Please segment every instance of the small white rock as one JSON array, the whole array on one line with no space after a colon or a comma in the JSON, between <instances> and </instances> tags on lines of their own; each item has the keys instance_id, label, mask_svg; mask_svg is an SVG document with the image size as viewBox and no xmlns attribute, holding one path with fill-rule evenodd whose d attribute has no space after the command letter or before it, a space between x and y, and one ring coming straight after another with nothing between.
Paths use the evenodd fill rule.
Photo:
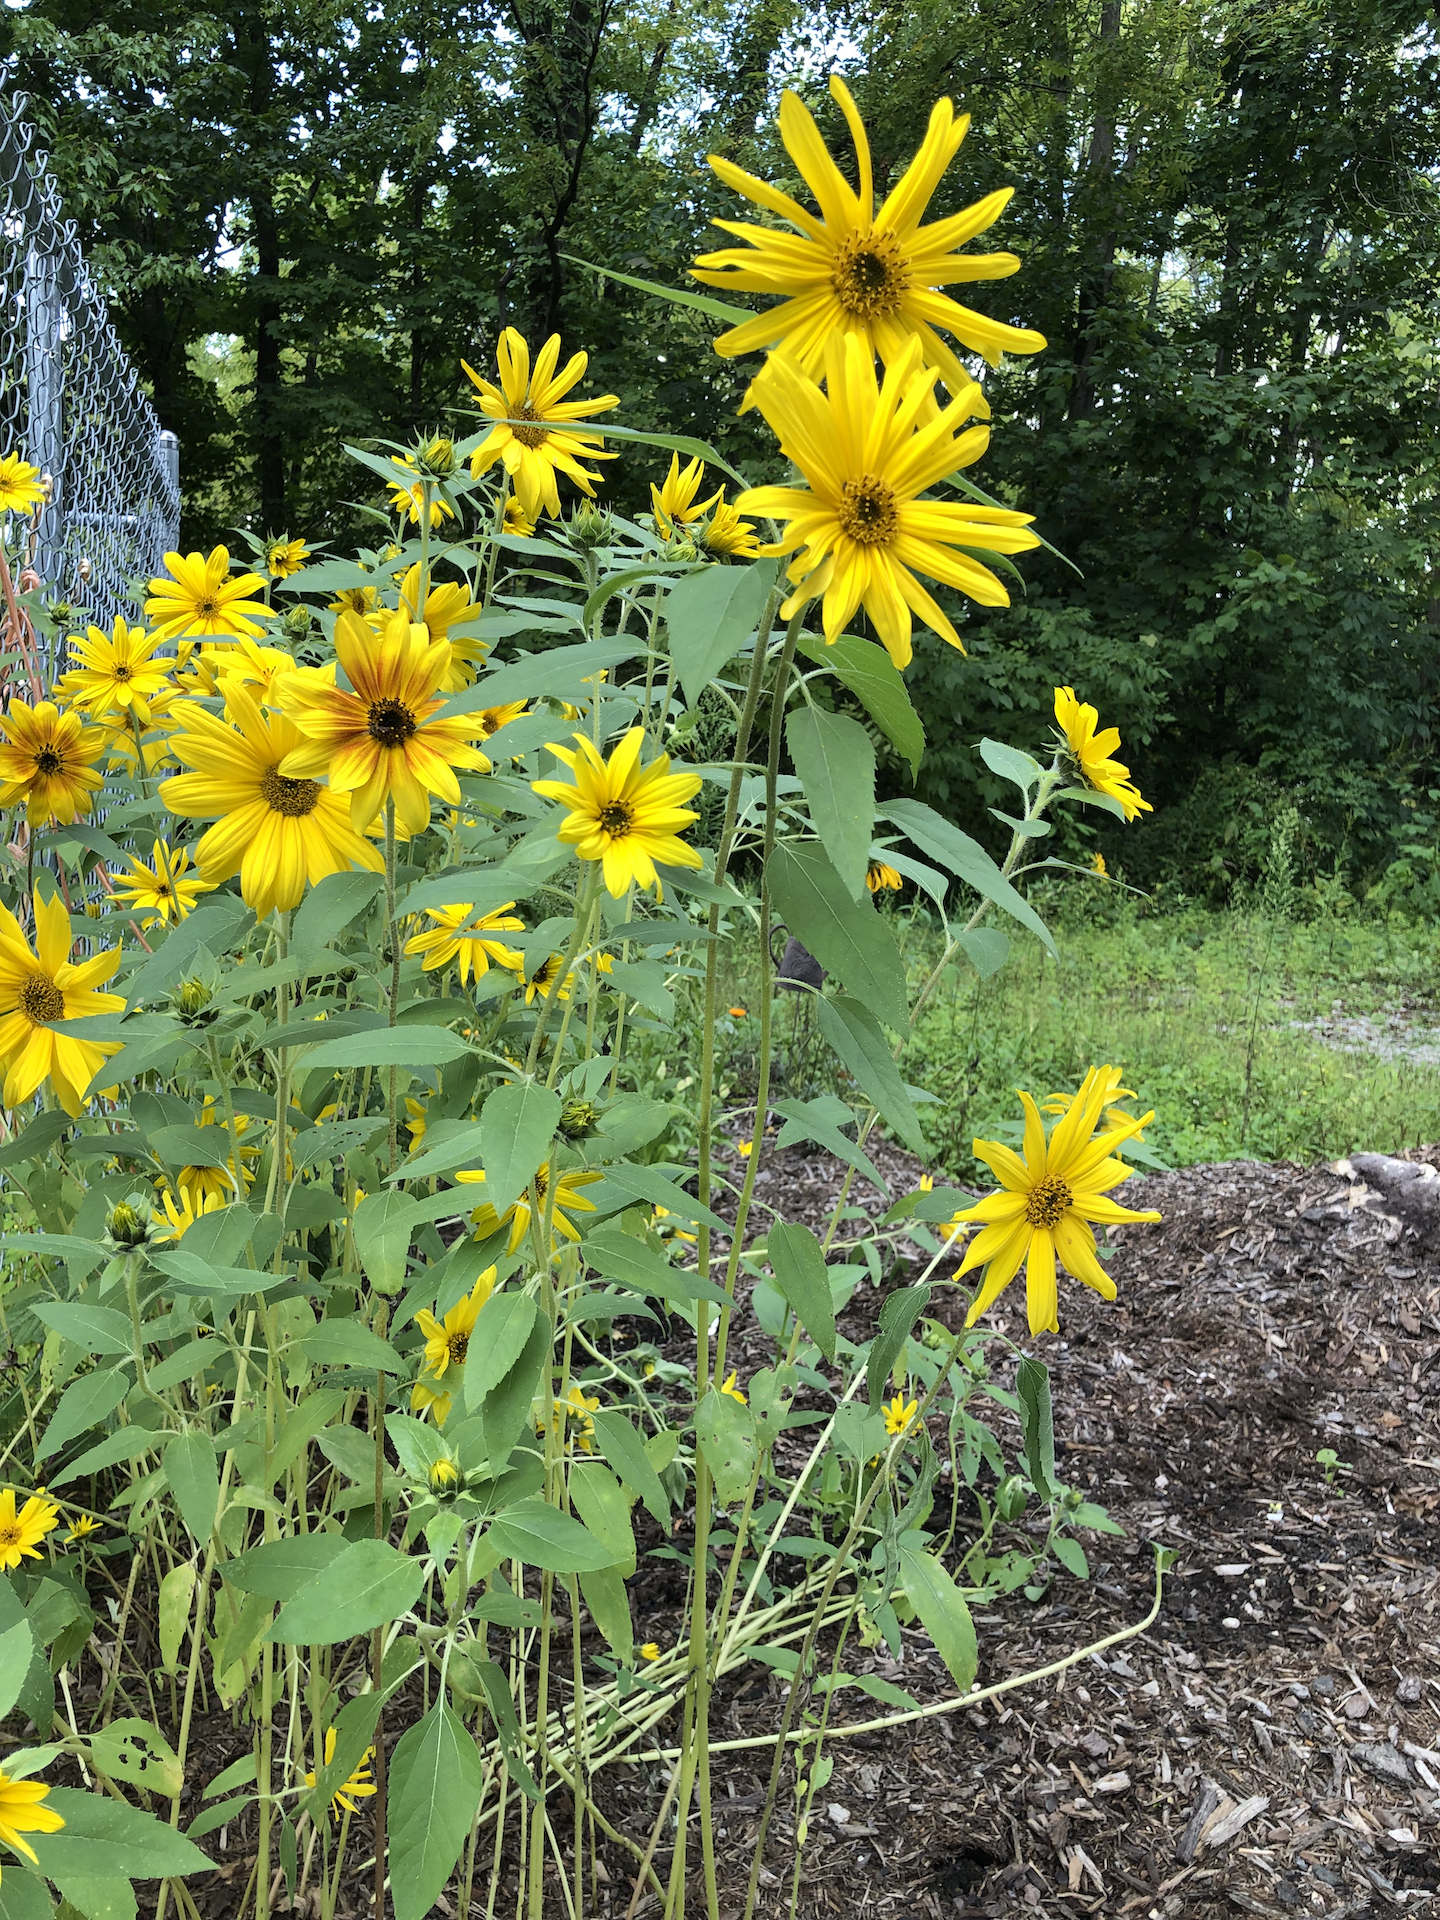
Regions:
<instances>
[{"instance_id":1,"label":"small white rock","mask_svg":"<svg viewBox=\"0 0 1440 1920\"><path fill-rule=\"evenodd\" d=\"M1224 1628L1232 1630L1238 1629L1241 1623L1237 1617L1231 1616L1226 1616L1221 1623Z\"/></svg>"},{"instance_id":2,"label":"small white rock","mask_svg":"<svg viewBox=\"0 0 1440 1920\"><path fill-rule=\"evenodd\" d=\"M827 1808L827 1815L832 1824L839 1826L843 1826L849 1823L851 1816L849 1809L837 1803L830 1803Z\"/></svg>"}]
</instances>

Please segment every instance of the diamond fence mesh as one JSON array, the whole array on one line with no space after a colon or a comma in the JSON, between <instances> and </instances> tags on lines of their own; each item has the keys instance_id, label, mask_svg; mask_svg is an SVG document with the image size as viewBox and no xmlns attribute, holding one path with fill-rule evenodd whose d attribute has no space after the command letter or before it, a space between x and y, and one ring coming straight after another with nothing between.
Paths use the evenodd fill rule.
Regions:
<instances>
[{"instance_id":1,"label":"diamond fence mesh","mask_svg":"<svg viewBox=\"0 0 1440 1920\"><path fill-rule=\"evenodd\" d=\"M76 609L68 630L82 630L85 617L108 629L117 615L139 619L135 589L163 567L163 555L179 541L179 441L164 431L108 318L106 303L91 279L72 224L66 221L30 128L23 121L24 96L0 97L0 454L16 450L50 479L51 495L28 534L28 561L48 600ZM65 662L52 658L44 664L53 672ZM55 649L64 649L64 625Z\"/></svg>"}]
</instances>

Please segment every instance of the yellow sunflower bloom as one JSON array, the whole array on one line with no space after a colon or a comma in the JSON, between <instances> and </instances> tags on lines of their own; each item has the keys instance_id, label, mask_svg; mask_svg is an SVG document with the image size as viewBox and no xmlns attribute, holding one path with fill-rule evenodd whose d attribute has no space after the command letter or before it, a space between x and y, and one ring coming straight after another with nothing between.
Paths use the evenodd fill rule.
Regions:
<instances>
[{"instance_id":1,"label":"yellow sunflower bloom","mask_svg":"<svg viewBox=\"0 0 1440 1920\"><path fill-rule=\"evenodd\" d=\"M978 389L970 382L945 409L934 412L930 376L920 364L918 343L899 354L878 386L873 360L859 335L834 339L827 350L827 392L783 356L772 355L753 385L758 405L809 487L767 486L745 491L736 508L789 522L783 539L766 553L795 553L787 577L799 589L781 610L787 615L806 598L824 596L824 636L833 643L862 604L897 668L912 658L911 612L962 652L959 635L916 573L942 581L983 605L1008 606L1010 596L996 575L961 548L1015 553L1040 544L1028 525L1032 516L999 508L924 498L923 490L979 458L988 443L987 427L960 428L977 409ZM928 406L934 417L919 425Z\"/></svg>"},{"instance_id":2,"label":"yellow sunflower bloom","mask_svg":"<svg viewBox=\"0 0 1440 1920\"><path fill-rule=\"evenodd\" d=\"M188 714L186 728L172 737L173 752L191 771L164 781L159 795L172 814L216 820L197 844L196 857L203 876L218 883L239 872L243 900L261 917L298 906L307 885L356 866L375 873L384 870L380 853L352 827L349 799L321 787L316 781L281 774L281 763L304 744L298 728L282 716L263 713L247 688L232 683L226 698L226 721L196 707Z\"/></svg>"},{"instance_id":3,"label":"yellow sunflower bloom","mask_svg":"<svg viewBox=\"0 0 1440 1920\"><path fill-rule=\"evenodd\" d=\"M470 684L490 645L476 637L451 637L451 629L478 623L482 609L471 597L468 585L463 582L432 583L426 595L423 613L417 610L420 568L417 562L406 572L400 587L401 605L409 619L424 624L432 643L443 642L450 647L450 660L441 684L441 691L454 692Z\"/></svg>"},{"instance_id":4,"label":"yellow sunflower bloom","mask_svg":"<svg viewBox=\"0 0 1440 1920\"><path fill-rule=\"evenodd\" d=\"M81 1542L100 1529L101 1523L93 1517L81 1514L73 1523L66 1536L66 1544L74 1544Z\"/></svg>"},{"instance_id":5,"label":"yellow sunflower bloom","mask_svg":"<svg viewBox=\"0 0 1440 1920\"><path fill-rule=\"evenodd\" d=\"M412 1154L418 1153L422 1145L428 1125L428 1110L426 1104L406 1095L405 1102L409 1149Z\"/></svg>"},{"instance_id":6,"label":"yellow sunflower bloom","mask_svg":"<svg viewBox=\"0 0 1440 1920\"><path fill-rule=\"evenodd\" d=\"M722 1394L733 1399L743 1406L748 1404L746 1396L739 1388L737 1384L737 1371L731 1371L725 1379L720 1389Z\"/></svg>"},{"instance_id":7,"label":"yellow sunflower bloom","mask_svg":"<svg viewBox=\"0 0 1440 1920\"><path fill-rule=\"evenodd\" d=\"M66 1825L59 1813L40 1804L51 1790L48 1784L33 1780L13 1780L0 1769L0 1840L38 1866L38 1857L23 1837L24 1832L55 1833Z\"/></svg>"},{"instance_id":8,"label":"yellow sunflower bloom","mask_svg":"<svg viewBox=\"0 0 1440 1920\"><path fill-rule=\"evenodd\" d=\"M483 740L487 740L502 728L525 713L527 709L526 701L520 700L481 710L477 718L478 735Z\"/></svg>"},{"instance_id":9,"label":"yellow sunflower bloom","mask_svg":"<svg viewBox=\"0 0 1440 1920\"><path fill-rule=\"evenodd\" d=\"M125 997L97 990L115 973L121 958L121 947L102 951L77 964L70 964L71 937L68 912L58 895L47 902L34 895L36 946L34 952L10 909L0 905L0 1062L5 1066L4 1105L13 1108L28 1100L48 1077L65 1112L78 1117L87 1087L104 1060L120 1050L119 1041L92 1042L52 1031L48 1023L83 1019L124 1010Z\"/></svg>"},{"instance_id":10,"label":"yellow sunflower bloom","mask_svg":"<svg viewBox=\"0 0 1440 1920\"><path fill-rule=\"evenodd\" d=\"M148 916L141 921L146 931L158 924L176 924L188 916L200 894L212 890L216 884L191 871L192 864L188 851L171 849L165 841L157 837L153 842L152 865L128 855L128 870L112 877L112 890L115 898Z\"/></svg>"},{"instance_id":11,"label":"yellow sunflower bloom","mask_svg":"<svg viewBox=\"0 0 1440 1920\"><path fill-rule=\"evenodd\" d=\"M30 1495L17 1513L15 1489L8 1487L0 1495L0 1567L9 1572L21 1565L23 1558L40 1558L38 1547L47 1535L55 1529L59 1521L59 1508L40 1496Z\"/></svg>"},{"instance_id":12,"label":"yellow sunflower bloom","mask_svg":"<svg viewBox=\"0 0 1440 1920\"><path fill-rule=\"evenodd\" d=\"M513 900L472 921L476 909L470 904L447 905L426 911L427 918L435 924L407 940L404 951L408 956L423 955L422 971L435 971L456 960L462 984L468 982L472 969L477 979L486 975L491 964L517 972L523 972L524 953L486 935L509 931L524 931L524 922L509 913Z\"/></svg>"},{"instance_id":13,"label":"yellow sunflower bloom","mask_svg":"<svg viewBox=\"0 0 1440 1920\"><path fill-rule=\"evenodd\" d=\"M374 1796L378 1790L371 1777L370 1763L374 1754L374 1747L368 1747L359 1764L333 1796L331 1803L332 1817L338 1822L344 1814L355 1814L358 1810L355 1801ZM324 1741L324 1765L329 1766L333 1761L337 1743L337 1730L333 1726L326 1730ZM318 1774L312 1770L305 1773L304 1782L307 1787L314 1788Z\"/></svg>"},{"instance_id":14,"label":"yellow sunflower bloom","mask_svg":"<svg viewBox=\"0 0 1440 1920\"><path fill-rule=\"evenodd\" d=\"M1112 1067L1097 1070L1104 1074L1105 1122L1117 1126L1132 1122L1135 1116L1126 1108L1108 1103L1137 1098L1135 1091L1122 1086L1122 1070ZM1059 1116L1069 1111L1077 1096L1061 1091L1048 1096L1040 1107L1042 1113ZM1143 1143L1143 1131L1130 1136L1137 1142Z\"/></svg>"},{"instance_id":15,"label":"yellow sunflower bloom","mask_svg":"<svg viewBox=\"0 0 1440 1920\"><path fill-rule=\"evenodd\" d=\"M435 719L442 702L436 695L451 662L448 642L432 642L423 626L411 623L404 608L391 615L378 639L358 616L342 612L335 624L335 653L353 691L342 690L317 669L292 675L281 690L282 711L304 737L287 756L282 771L289 778L327 774L332 793L350 795L352 824L359 828L375 818L388 797L394 799L397 818L409 833L420 833L430 824L432 794L454 807L462 800L454 768L488 772L490 761L466 742L480 730L472 715Z\"/></svg>"},{"instance_id":16,"label":"yellow sunflower bloom","mask_svg":"<svg viewBox=\"0 0 1440 1920\"><path fill-rule=\"evenodd\" d=\"M652 1642L647 1642L637 1649L639 1656L648 1662L658 1661L661 1657L661 1649L658 1643Z\"/></svg>"},{"instance_id":17,"label":"yellow sunflower bloom","mask_svg":"<svg viewBox=\"0 0 1440 1920\"><path fill-rule=\"evenodd\" d=\"M268 543L265 550L264 559L266 570L272 580L283 581L302 571L306 562L310 557L310 551L304 538L291 539L286 535Z\"/></svg>"},{"instance_id":18,"label":"yellow sunflower bloom","mask_svg":"<svg viewBox=\"0 0 1440 1920\"><path fill-rule=\"evenodd\" d=\"M965 1321L970 1326L994 1302L1025 1262L1028 1316L1031 1335L1058 1330L1057 1264L1109 1301L1117 1291L1096 1255L1091 1225L1159 1221L1159 1212L1128 1210L1107 1197L1108 1190L1132 1174L1114 1152L1153 1119L1153 1112L1096 1133L1111 1093L1113 1069L1092 1068L1047 1142L1037 1105L1027 1092L1020 1095L1026 1116L1022 1155L1000 1143L975 1140L972 1148L1001 1182L1001 1188L955 1216L956 1221L981 1223L983 1229L971 1240L956 1278L983 1266L986 1276Z\"/></svg>"},{"instance_id":19,"label":"yellow sunflower bloom","mask_svg":"<svg viewBox=\"0 0 1440 1920\"><path fill-rule=\"evenodd\" d=\"M503 533L523 538L533 537L536 529L535 521L526 515L517 496L512 493L506 497L503 518Z\"/></svg>"},{"instance_id":20,"label":"yellow sunflower bloom","mask_svg":"<svg viewBox=\"0 0 1440 1920\"><path fill-rule=\"evenodd\" d=\"M187 1192L182 1189L179 1204L171 1193L166 1191L158 1195L164 1215L164 1222L157 1220L152 1223L150 1238L156 1242L178 1242L203 1214L220 1208L229 1203L231 1196L228 1185L223 1192L206 1194L193 1188Z\"/></svg>"},{"instance_id":21,"label":"yellow sunflower bloom","mask_svg":"<svg viewBox=\"0 0 1440 1920\"><path fill-rule=\"evenodd\" d=\"M652 481L650 488L656 530L667 541L680 529L688 528L710 511L723 496L723 487L698 505L696 500L705 472L705 464L697 457L692 459L682 471L675 451L665 481L658 488Z\"/></svg>"},{"instance_id":22,"label":"yellow sunflower bloom","mask_svg":"<svg viewBox=\"0 0 1440 1920\"><path fill-rule=\"evenodd\" d=\"M411 1411L423 1418L429 1415L433 1418L437 1427L443 1428L453 1405L452 1394L428 1385L421 1377L412 1386L410 1403Z\"/></svg>"},{"instance_id":23,"label":"yellow sunflower bloom","mask_svg":"<svg viewBox=\"0 0 1440 1920\"><path fill-rule=\"evenodd\" d=\"M724 499L726 489L722 488L709 523L692 529L692 536L697 546L709 552L747 559L758 557L763 549L751 523L741 518L737 508Z\"/></svg>"},{"instance_id":24,"label":"yellow sunflower bloom","mask_svg":"<svg viewBox=\"0 0 1440 1920\"><path fill-rule=\"evenodd\" d=\"M39 469L23 460L18 453L12 451L0 460L0 512L13 512L27 515L48 498L48 489L41 480Z\"/></svg>"},{"instance_id":25,"label":"yellow sunflower bloom","mask_svg":"<svg viewBox=\"0 0 1440 1920\"><path fill-rule=\"evenodd\" d=\"M619 405L619 396L609 395L581 401L565 401L563 397L584 377L589 355L575 352L557 375L560 335L551 335L540 349L532 374L528 344L514 328L505 328L497 345L498 387L461 362L479 397L480 412L497 423L470 456L473 477L502 461L522 515L534 525L543 510L558 518L560 510L556 473L565 473L586 496L594 497L594 483L602 477L580 465L581 459L610 459L618 456L602 451L598 434L575 430L572 423Z\"/></svg>"},{"instance_id":26,"label":"yellow sunflower bloom","mask_svg":"<svg viewBox=\"0 0 1440 1920\"><path fill-rule=\"evenodd\" d=\"M425 481L419 477L413 455L392 456L392 464L418 476L386 482L391 496L390 503L391 511L406 516L411 525L418 525L424 504ZM429 507L429 524L433 531L447 519L456 518L453 510L432 486Z\"/></svg>"},{"instance_id":27,"label":"yellow sunflower bloom","mask_svg":"<svg viewBox=\"0 0 1440 1920\"><path fill-rule=\"evenodd\" d=\"M1080 702L1071 686L1055 688L1055 716L1071 754L1085 783L1095 790L1120 802L1127 823L1143 812L1153 811L1130 779L1129 769L1111 757L1122 742L1118 729L1111 727L1097 733L1098 713L1094 706Z\"/></svg>"},{"instance_id":28,"label":"yellow sunflower bloom","mask_svg":"<svg viewBox=\"0 0 1440 1920\"><path fill-rule=\"evenodd\" d=\"M201 656L202 665L214 678L216 691L223 695L231 682L254 689L256 698L265 706L278 705L278 688L285 678L298 670L294 656L280 649L261 645L250 639L241 639L222 649L204 649Z\"/></svg>"},{"instance_id":29,"label":"yellow sunflower bloom","mask_svg":"<svg viewBox=\"0 0 1440 1920\"><path fill-rule=\"evenodd\" d=\"M492 1265L480 1275L469 1293L446 1314L442 1323L429 1309L421 1309L415 1317L425 1337L423 1373L433 1382L442 1379L450 1365L460 1367L464 1365L477 1320L495 1285L496 1268Z\"/></svg>"},{"instance_id":30,"label":"yellow sunflower bloom","mask_svg":"<svg viewBox=\"0 0 1440 1920\"><path fill-rule=\"evenodd\" d=\"M55 685L55 697L95 721L118 713L128 720L132 712L143 726L150 723L153 697L169 690L173 660L154 658L161 636L153 635L117 616L108 637L98 626L90 625L85 636L72 635L67 638L72 666Z\"/></svg>"},{"instance_id":31,"label":"yellow sunflower bloom","mask_svg":"<svg viewBox=\"0 0 1440 1920\"><path fill-rule=\"evenodd\" d=\"M177 551L165 554L165 563L172 577L150 580L151 597L145 603L145 614L154 619L156 639L176 639L186 636L258 637L271 613L263 602L248 597L263 591L265 582L252 571L231 578L229 550L219 545L207 557L195 551L182 557Z\"/></svg>"},{"instance_id":32,"label":"yellow sunflower bloom","mask_svg":"<svg viewBox=\"0 0 1440 1920\"><path fill-rule=\"evenodd\" d=\"M893 1436L908 1432L916 1417L918 1410L918 1400L912 1399L907 1403L903 1393L898 1393L883 1408L886 1435Z\"/></svg>"},{"instance_id":33,"label":"yellow sunflower bloom","mask_svg":"<svg viewBox=\"0 0 1440 1920\"><path fill-rule=\"evenodd\" d=\"M327 611L336 612L349 611L366 617L376 610L378 599L378 588L374 586L358 586L340 590L335 598L327 604Z\"/></svg>"},{"instance_id":34,"label":"yellow sunflower bloom","mask_svg":"<svg viewBox=\"0 0 1440 1920\"><path fill-rule=\"evenodd\" d=\"M501 1215L486 1201L471 1213L476 1239L484 1240L508 1223L510 1227L508 1251L512 1253L519 1249L529 1229L533 1205L544 1215L549 1189L549 1165L542 1162L525 1193ZM598 1172L567 1170L558 1175L552 1212L552 1225L555 1234L573 1242L578 1241L581 1235L568 1217L568 1213L595 1211L595 1205L579 1190L603 1177ZM483 1170L463 1170L454 1177L461 1183L483 1185L487 1179Z\"/></svg>"},{"instance_id":35,"label":"yellow sunflower bloom","mask_svg":"<svg viewBox=\"0 0 1440 1920\"><path fill-rule=\"evenodd\" d=\"M257 1144L245 1144L241 1138L249 1128L249 1117L243 1114L236 1115L236 1141L232 1144L222 1112L212 1095L206 1095L195 1125L201 1127L217 1127L224 1138L223 1143L217 1142L217 1152L224 1155L225 1165L218 1166L196 1164L181 1167L176 1174L176 1184L184 1201L195 1211L207 1211L228 1204L237 1197L231 1166L237 1162L246 1191L252 1186L255 1178L253 1163L259 1160L260 1148Z\"/></svg>"},{"instance_id":36,"label":"yellow sunflower bloom","mask_svg":"<svg viewBox=\"0 0 1440 1920\"><path fill-rule=\"evenodd\" d=\"M62 712L50 701L39 701L33 708L20 700L12 700L0 723L0 807L24 801L29 826L38 828L57 823L72 825L78 814L90 810L92 794L102 785L102 776L93 765L107 746L106 735L99 729L85 727L78 713Z\"/></svg>"},{"instance_id":37,"label":"yellow sunflower bloom","mask_svg":"<svg viewBox=\"0 0 1440 1920\"><path fill-rule=\"evenodd\" d=\"M831 157L807 108L793 91L783 93L778 121L785 146L820 209L818 218L782 192L713 154L708 161L723 182L796 229L793 234L746 223L714 222L749 245L700 256L692 273L700 282L723 289L783 296L780 303L718 337L715 349L725 358L773 347L818 376L829 340L847 332L888 365L900 358L912 340L956 396L971 381L941 331L996 365L1004 352L1032 354L1046 345L1043 335L983 316L937 290L949 284L1008 277L1022 264L1011 252L970 256L954 251L995 224L1014 191L1002 188L953 216L921 226L922 215L969 128L969 115L956 117L948 98L934 105L924 141L907 169L876 212L870 150L861 117L845 84L832 75L830 89L846 120L857 155L857 189L852 189Z\"/></svg>"},{"instance_id":38,"label":"yellow sunflower bloom","mask_svg":"<svg viewBox=\"0 0 1440 1920\"><path fill-rule=\"evenodd\" d=\"M632 883L646 888L657 883L655 863L694 868L702 866L701 855L675 836L699 816L683 805L701 786L701 776L689 772L671 774L668 755L660 754L643 769L638 762L645 731L637 726L627 732L606 761L588 737L576 732L576 752L550 743L547 748L575 774L574 784L553 780L532 781L533 790L564 805L569 815L557 833L561 841L573 846L581 859L601 861L605 884L612 897L621 898Z\"/></svg>"},{"instance_id":39,"label":"yellow sunflower bloom","mask_svg":"<svg viewBox=\"0 0 1440 1920\"><path fill-rule=\"evenodd\" d=\"M902 890L903 880L898 871L886 862L872 858L867 862L866 879L867 890L873 894L886 890Z\"/></svg>"},{"instance_id":40,"label":"yellow sunflower bloom","mask_svg":"<svg viewBox=\"0 0 1440 1920\"><path fill-rule=\"evenodd\" d=\"M568 1001L576 979L574 972L567 973L562 983L559 977L563 962L560 953L551 953L525 981L525 998L527 1006L532 1004L537 997L549 998L553 992L559 1002Z\"/></svg>"},{"instance_id":41,"label":"yellow sunflower bloom","mask_svg":"<svg viewBox=\"0 0 1440 1920\"><path fill-rule=\"evenodd\" d=\"M595 1431L592 1413L600 1407L599 1396L587 1396L579 1383L572 1383L565 1397L554 1405L553 1416L557 1431L573 1422L578 1429L574 1440L585 1453L593 1452Z\"/></svg>"},{"instance_id":42,"label":"yellow sunflower bloom","mask_svg":"<svg viewBox=\"0 0 1440 1920\"><path fill-rule=\"evenodd\" d=\"M1103 877L1108 877L1108 869L1103 852L1097 850L1092 854L1091 863L1091 871Z\"/></svg>"}]
</instances>

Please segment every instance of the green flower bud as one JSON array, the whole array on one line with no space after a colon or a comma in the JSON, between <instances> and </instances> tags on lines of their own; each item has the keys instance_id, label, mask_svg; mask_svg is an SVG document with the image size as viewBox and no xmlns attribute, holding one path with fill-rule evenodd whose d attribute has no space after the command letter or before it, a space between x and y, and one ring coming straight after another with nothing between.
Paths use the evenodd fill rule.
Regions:
<instances>
[{"instance_id":1,"label":"green flower bud","mask_svg":"<svg viewBox=\"0 0 1440 1920\"><path fill-rule=\"evenodd\" d=\"M430 1490L437 1498L452 1498L459 1487L461 1477L456 1463L447 1456L443 1456L431 1465L428 1477Z\"/></svg>"},{"instance_id":2,"label":"green flower bud","mask_svg":"<svg viewBox=\"0 0 1440 1920\"><path fill-rule=\"evenodd\" d=\"M613 523L610 514L591 501L582 500L576 507L568 524L567 531L571 544L583 549L594 549L608 544L613 537Z\"/></svg>"},{"instance_id":3,"label":"green flower bud","mask_svg":"<svg viewBox=\"0 0 1440 1920\"><path fill-rule=\"evenodd\" d=\"M563 1138L571 1142L577 1142L589 1137L597 1130L601 1116L601 1110L593 1101L582 1099L570 1100L563 1108L558 1123L558 1130Z\"/></svg>"},{"instance_id":4,"label":"green flower bud","mask_svg":"<svg viewBox=\"0 0 1440 1920\"><path fill-rule=\"evenodd\" d=\"M107 1239L117 1248L126 1249L142 1246L147 1240L152 1216L150 1207L136 1196L117 1203L107 1214L105 1229Z\"/></svg>"}]
</instances>

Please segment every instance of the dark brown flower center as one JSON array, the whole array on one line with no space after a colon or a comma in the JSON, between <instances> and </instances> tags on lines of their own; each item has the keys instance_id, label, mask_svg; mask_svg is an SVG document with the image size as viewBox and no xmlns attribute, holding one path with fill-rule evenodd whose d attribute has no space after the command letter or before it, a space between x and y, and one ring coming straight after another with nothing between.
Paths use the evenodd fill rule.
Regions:
<instances>
[{"instance_id":1,"label":"dark brown flower center","mask_svg":"<svg viewBox=\"0 0 1440 1920\"><path fill-rule=\"evenodd\" d=\"M64 1013L64 1000L62 994L49 975L31 974L25 981L20 992L20 1009L33 1024L44 1024L61 1018Z\"/></svg>"},{"instance_id":2,"label":"dark brown flower center","mask_svg":"<svg viewBox=\"0 0 1440 1920\"><path fill-rule=\"evenodd\" d=\"M35 755L35 766L37 775L53 776L62 772L64 768L63 756L51 747L43 747Z\"/></svg>"},{"instance_id":3,"label":"dark brown flower center","mask_svg":"<svg viewBox=\"0 0 1440 1920\"><path fill-rule=\"evenodd\" d=\"M548 429L542 426L525 425L512 428L515 437L524 447L535 448L543 444L548 437ZM516 417L524 421L538 421L543 417L527 402L517 409Z\"/></svg>"},{"instance_id":4,"label":"dark brown flower center","mask_svg":"<svg viewBox=\"0 0 1440 1920\"><path fill-rule=\"evenodd\" d=\"M863 319L894 313L900 306L909 281L905 255L892 233L874 232L849 234L840 248L831 277L832 290L845 312Z\"/></svg>"},{"instance_id":5,"label":"dark brown flower center","mask_svg":"<svg viewBox=\"0 0 1440 1920\"><path fill-rule=\"evenodd\" d=\"M602 806L598 815L598 823L602 831L613 839L621 839L632 831L634 823L633 810L626 802L615 801Z\"/></svg>"},{"instance_id":6,"label":"dark brown flower center","mask_svg":"<svg viewBox=\"0 0 1440 1920\"><path fill-rule=\"evenodd\" d=\"M463 1365L468 1354L469 1334L464 1331L455 1331L447 1336L447 1347L450 1361L457 1365Z\"/></svg>"},{"instance_id":7,"label":"dark brown flower center","mask_svg":"<svg viewBox=\"0 0 1440 1920\"><path fill-rule=\"evenodd\" d=\"M113 676L116 681L121 683L128 682L132 676L132 669L130 665L122 664L116 666L113 670Z\"/></svg>"},{"instance_id":8,"label":"dark brown flower center","mask_svg":"<svg viewBox=\"0 0 1440 1920\"><path fill-rule=\"evenodd\" d=\"M321 790L319 783L308 779L296 779L283 776L273 767L262 773L259 785L262 796L272 811L290 818L302 818L312 813L317 805Z\"/></svg>"},{"instance_id":9,"label":"dark brown flower center","mask_svg":"<svg viewBox=\"0 0 1440 1920\"><path fill-rule=\"evenodd\" d=\"M370 707L367 728L370 738L384 748L400 748L417 732L417 722L412 709L398 699L387 697L373 703Z\"/></svg>"},{"instance_id":10,"label":"dark brown flower center","mask_svg":"<svg viewBox=\"0 0 1440 1920\"><path fill-rule=\"evenodd\" d=\"M899 521L898 509L893 488L883 478L867 473L859 478L845 481L842 486L842 502L839 514L842 530L858 544L872 546L888 543L898 531Z\"/></svg>"},{"instance_id":11,"label":"dark brown flower center","mask_svg":"<svg viewBox=\"0 0 1440 1920\"><path fill-rule=\"evenodd\" d=\"M1025 1218L1033 1228L1053 1229L1063 1217L1072 1203L1071 1188L1058 1176L1046 1176L1032 1188L1026 1201Z\"/></svg>"},{"instance_id":12,"label":"dark brown flower center","mask_svg":"<svg viewBox=\"0 0 1440 1920\"><path fill-rule=\"evenodd\" d=\"M220 611L219 603L213 597L207 596L200 599L197 604L196 611L198 617L206 618L215 617Z\"/></svg>"}]
</instances>

